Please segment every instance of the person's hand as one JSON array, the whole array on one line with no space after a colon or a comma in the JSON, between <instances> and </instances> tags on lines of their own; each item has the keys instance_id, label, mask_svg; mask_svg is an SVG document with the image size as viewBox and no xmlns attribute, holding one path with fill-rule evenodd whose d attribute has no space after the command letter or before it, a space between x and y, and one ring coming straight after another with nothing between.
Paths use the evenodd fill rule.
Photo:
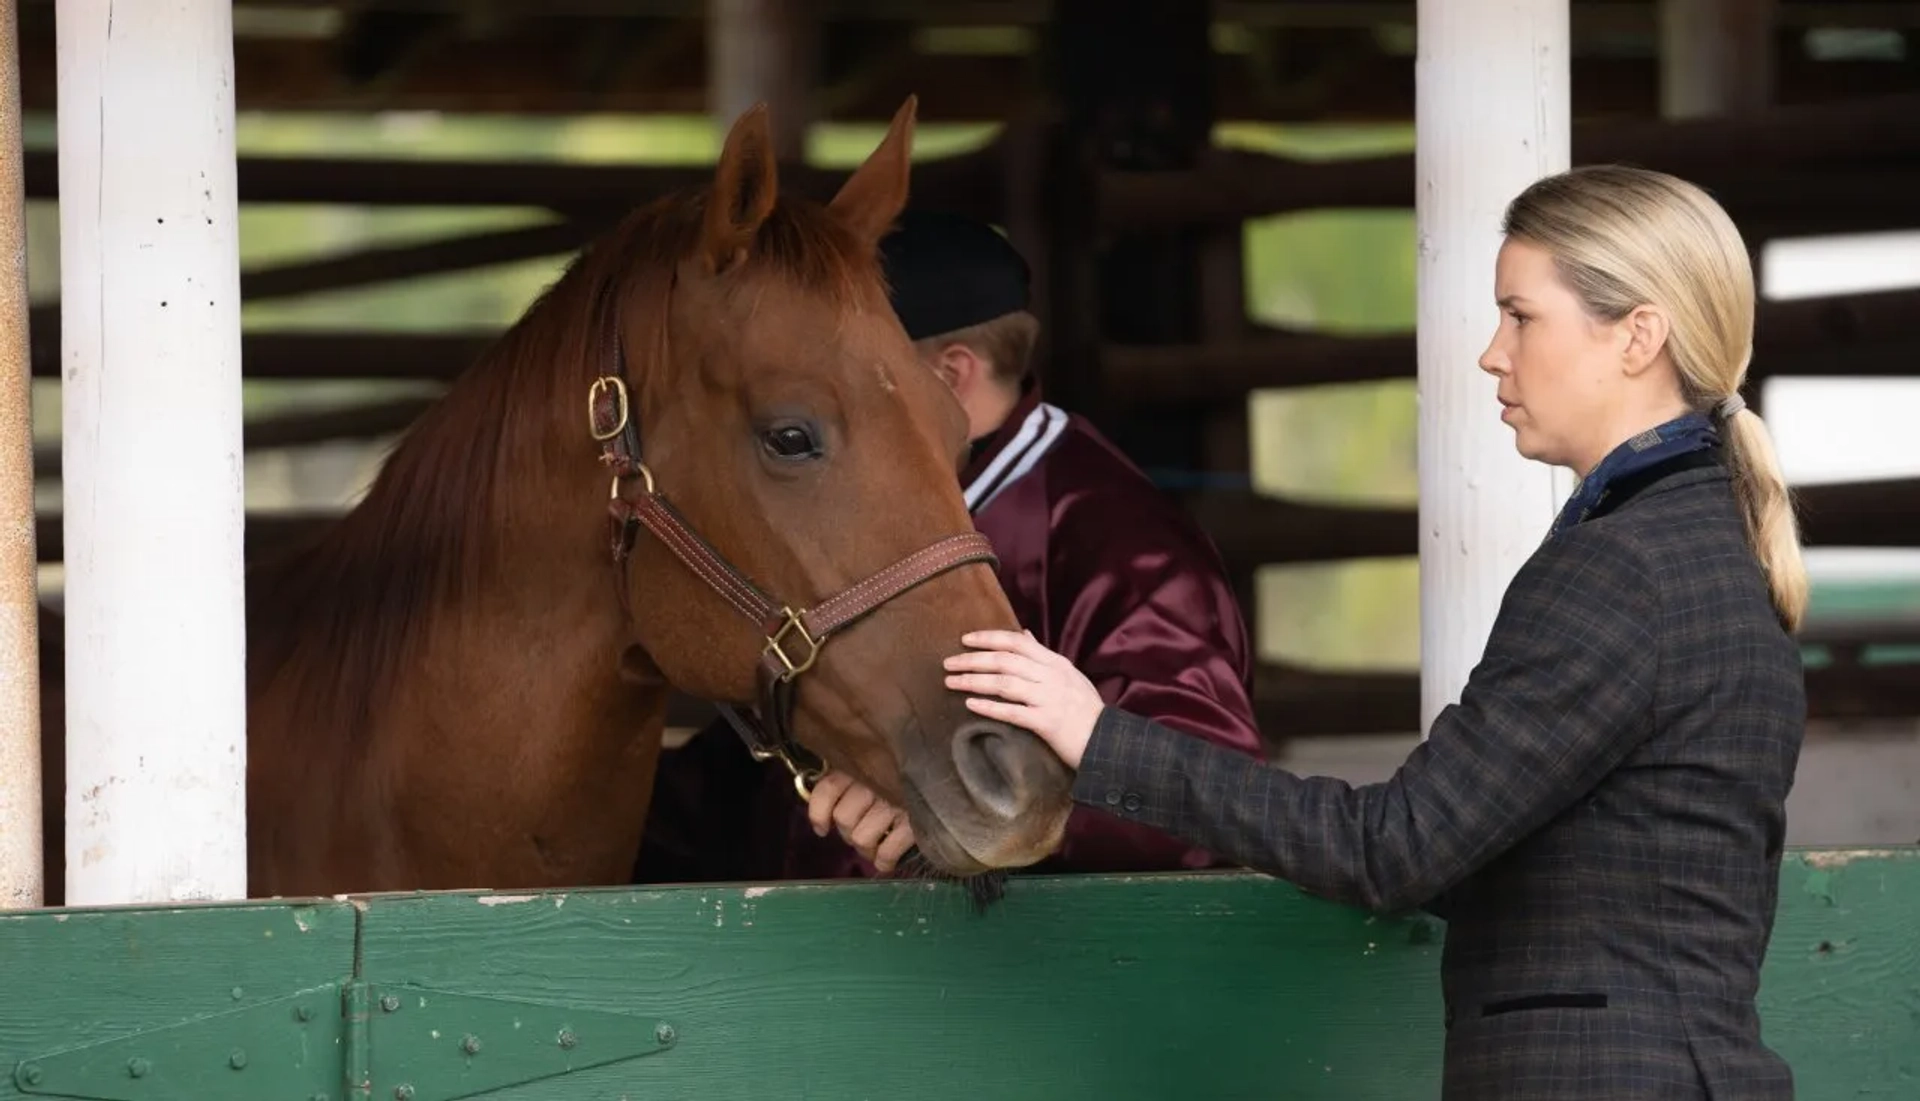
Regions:
<instances>
[{"instance_id":1,"label":"person's hand","mask_svg":"<svg viewBox=\"0 0 1920 1101\"><path fill-rule=\"evenodd\" d=\"M891 872L914 843L914 836L905 815L858 781L842 773L829 772L815 784L808 805L808 816L816 835L824 837L829 828L836 828L843 839L882 873Z\"/></svg>"},{"instance_id":2,"label":"person's hand","mask_svg":"<svg viewBox=\"0 0 1920 1101\"><path fill-rule=\"evenodd\" d=\"M985 631L964 634L960 642L976 650L945 658L946 686L962 692L981 694L967 698L966 707L981 715L1027 729L1041 737L1070 768L1078 768L1085 748L1105 704L1090 681L1067 659L1043 646L1027 632Z\"/></svg>"}]
</instances>

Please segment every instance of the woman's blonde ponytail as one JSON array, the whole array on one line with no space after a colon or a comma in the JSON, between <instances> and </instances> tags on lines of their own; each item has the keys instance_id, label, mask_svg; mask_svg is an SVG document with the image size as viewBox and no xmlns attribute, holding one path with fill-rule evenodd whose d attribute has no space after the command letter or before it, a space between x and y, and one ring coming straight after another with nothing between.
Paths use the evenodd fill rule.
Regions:
<instances>
[{"instance_id":1,"label":"woman's blonde ponytail","mask_svg":"<svg viewBox=\"0 0 1920 1101\"><path fill-rule=\"evenodd\" d=\"M1726 443L1735 492L1746 521L1749 540L1766 575L1776 612L1786 630L1797 631L1804 617L1809 595L1809 583L1790 493L1781 470L1769 430L1758 415L1743 407L1724 422L1721 433Z\"/></svg>"}]
</instances>

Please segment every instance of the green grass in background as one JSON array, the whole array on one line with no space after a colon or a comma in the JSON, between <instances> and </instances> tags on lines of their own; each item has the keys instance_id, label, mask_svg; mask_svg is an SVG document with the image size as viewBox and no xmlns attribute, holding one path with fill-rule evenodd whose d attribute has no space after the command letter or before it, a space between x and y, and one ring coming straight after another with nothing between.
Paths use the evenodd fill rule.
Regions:
<instances>
[{"instance_id":1,"label":"green grass in background","mask_svg":"<svg viewBox=\"0 0 1920 1101\"><path fill-rule=\"evenodd\" d=\"M1245 235L1245 278L1249 315L1256 322L1293 329L1361 335L1412 331L1417 316L1413 211L1320 210L1250 221ZM1411 379L1257 392L1250 397L1254 483L1262 492L1349 504L1412 505L1417 497L1416 407ZM1256 618L1259 654L1266 659L1333 668L1415 669L1419 662L1417 562L1411 558L1270 567L1258 574ZM1412 126L1345 127L1232 124L1216 129L1219 145L1311 160L1404 153L1413 149Z\"/></svg>"}]
</instances>

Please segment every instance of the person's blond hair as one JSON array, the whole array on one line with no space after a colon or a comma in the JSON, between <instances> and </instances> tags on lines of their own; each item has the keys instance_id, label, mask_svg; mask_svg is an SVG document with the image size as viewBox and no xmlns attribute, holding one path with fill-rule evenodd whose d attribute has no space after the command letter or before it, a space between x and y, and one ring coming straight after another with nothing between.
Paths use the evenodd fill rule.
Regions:
<instances>
[{"instance_id":1,"label":"person's blond hair","mask_svg":"<svg viewBox=\"0 0 1920 1101\"><path fill-rule=\"evenodd\" d=\"M1594 317L1616 321L1640 305L1653 304L1666 313L1669 326L1666 347L1691 408L1717 419L1722 405L1740 394L1752 354L1756 292L1748 248L1727 213L1699 187L1667 174L1623 166L1587 166L1538 180L1512 201L1505 215L1503 234L1539 245L1553 257L1560 276ZM1768 429L1756 412L1739 407L1722 425L1736 494L1745 518L1749 542L1767 578L1776 614L1788 631L1798 630L1808 601L1808 583L1792 503Z\"/></svg>"}]
</instances>

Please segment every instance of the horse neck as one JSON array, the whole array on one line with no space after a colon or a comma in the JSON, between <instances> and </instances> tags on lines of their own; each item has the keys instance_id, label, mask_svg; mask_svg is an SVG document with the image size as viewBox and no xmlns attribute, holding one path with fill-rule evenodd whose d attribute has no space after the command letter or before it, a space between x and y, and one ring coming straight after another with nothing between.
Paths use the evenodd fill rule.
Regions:
<instances>
[{"instance_id":1,"label":"horse neck","mask_svg":"<svg viewBox=\"0 0 1920 1101\"><path fill-rule=\"evenodd\" d=\"M336 726L329 736L372 757L410 756L458 730L462 755L486 753L482 738L512 739L519 748L497 758L509 767L532 743L555 747L580 735L587 702L606 707L640 690L618 682L618 659L629 629L606 544L605 484L588 448L565 432L585 437L585 379L574 393L570 371L536 359L537 333L518 328L413 426L361 503L316 544L260 577L250 604L262 624L254 695L276 694L291 727Z\"/></svg>"}]
</instances>

